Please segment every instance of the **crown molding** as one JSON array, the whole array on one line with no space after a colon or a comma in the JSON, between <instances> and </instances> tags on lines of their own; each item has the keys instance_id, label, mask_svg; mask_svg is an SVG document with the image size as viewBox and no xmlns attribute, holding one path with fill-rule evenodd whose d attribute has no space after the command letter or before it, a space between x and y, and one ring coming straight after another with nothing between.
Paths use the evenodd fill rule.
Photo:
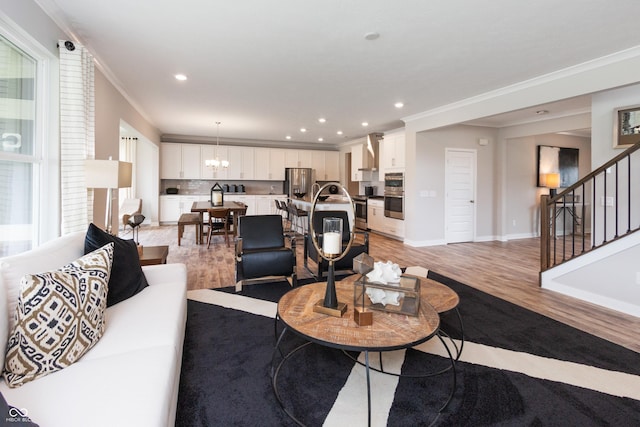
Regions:
<instances>
[{"instance_id":1,"label":"crown molding","mask_svg":"<svg viewBox=\"0 0 640 427\"><path fill-rule=\"evenodd\" d=\"M34 0L40 7L69 38L72 41L85 47L93 55L94 64L114 87L137 112L152 126L159 130L160 129L135 99L128 94L119 80L109 68L104 63L100 58L91 48L90 44L88 44L74 32L73 28L60 7L52 0Z\"/></svg>"},{"instance_id":2,"label":"crown molding","mask_svg":"<svg viewBox=\"0 0 640 427\"><path fill-rule=\"evenodd\" d=\"M338 151L338 145L291 141L263 140L219 137L219 143L228 146L243 146L263 148L265 147L272 148L299 149L330 151ZM176 134L162 134L159 142L178 143L205 144L216 144L217 140L215 136L200 136Z\"/></svg>"},{"instance_id":3,"label":"crown molding","mask_svg":"<svg viewBox=\"0 0 640 427\"><path fill-rule=\"evenodd\" d=\"M556 71L494 90L472 97L445 105L423 112L401 118L406 124L428 118L485 102L492 101L505 96L514 94L539 87L553 82L559 80L577 76L581 74L624 62L625 61L640 58L640 45L634 47ZM491 112L491 115L500 114L500 112ZM471 118L464 121L469 121L474 120ZM558 99L547 101L552 102Z\"/></svg>"}]
</instances>

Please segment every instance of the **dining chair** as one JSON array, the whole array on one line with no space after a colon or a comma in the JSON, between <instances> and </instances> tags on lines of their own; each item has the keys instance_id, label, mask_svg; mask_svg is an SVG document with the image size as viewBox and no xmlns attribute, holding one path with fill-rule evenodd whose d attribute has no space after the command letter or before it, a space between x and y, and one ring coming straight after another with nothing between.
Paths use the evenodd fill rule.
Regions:
<instances>
[{"instance_id":1,"label":"dining chair","mask_svg":"<svg viewBox=\"0 0 640 427\"><path fill-rule=\"evenodd\" d=\"M239 235L236 241L236 292L242 291L242 285L248 282L273 282L275 277L285 277L293 288L297 285L295 236L287 235L283 231L282 218L278 215L252 215L240 217ZM290 245L285 245L288 240Z\"/></svg>"},{"instance_id":2,"label":"dining chair","mask_svg":"<svg viewBox=\"0 0 640 427\"><path fill-rule=\"evenodd\" d=\"M209 223L208 221L209 230L208 228L207 246L209 249L212 235L224 235L227 246L229 246L229 233L230 229L229 218L230 209L208 209Z\"/></svg>"},{"instance_id":3,"label":"dining chair","mask_svg":"<svg viewBox=\"0 0 640 427\"><path fill-rule=\"evenodd\" d=\"M304 233L304 266L313 275L316 280L320 281L328 270L328 261L321 257L312 241L311 231ZM344 257L334 263L335 271L353 271L353 259L362 253L369 253L369 232L360 230L354 230L355 236L353 243L349 250ZM323 223L323 219L327 217L335 217L343 219L342 247L345 248L349 240L351 232L351 228L347 212L342 210L326 210L324 211L316 211L313 216L313 226L309 225L309 230L322 230ZM312 261L317 265L314 272L308 264L308 259ZM318 244L322 248L322 239L320 235Z\"/></svg>"}]
</instances>

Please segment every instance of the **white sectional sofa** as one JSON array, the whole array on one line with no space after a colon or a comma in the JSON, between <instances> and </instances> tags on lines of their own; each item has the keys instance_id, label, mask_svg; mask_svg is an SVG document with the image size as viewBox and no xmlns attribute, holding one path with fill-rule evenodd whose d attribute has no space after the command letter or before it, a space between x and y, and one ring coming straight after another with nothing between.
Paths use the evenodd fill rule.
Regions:
<instances>
[{"instance_id":1,"label":"white sectional sofa","mask_svg":"<svg viewBox=\"0 0 640 427\"><path fill-rule=\"evenodd\" d=\"M106 309L106 326L102 338L79 360L70 366L15 388L9 388L4 380L0 380L0 391L9 405L25 410L30 418L42 427L101 426L173 426L175 422L183 343L186 323L186 268L182 263L142 267L149 285L136 295ZM0 260L0 361L3 367L9 328L9 319L15 307L15 282L25 274L54 270L83 256L85 233L80 232L58 238L31 251Z\"/></svg>"}]
</instances>

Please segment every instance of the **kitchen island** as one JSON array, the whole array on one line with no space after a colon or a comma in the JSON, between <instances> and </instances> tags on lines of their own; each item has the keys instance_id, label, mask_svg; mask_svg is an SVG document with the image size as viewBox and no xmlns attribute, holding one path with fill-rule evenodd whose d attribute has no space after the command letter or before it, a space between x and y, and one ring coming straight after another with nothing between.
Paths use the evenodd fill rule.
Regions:
<instances>
[{"instance_id":1,"label":"kitchen island","mask_svg":"<svg viewBox=\"0 0 640 427\"><path fill-rule=\"evenodd\" d=\"M349 207L349 201L347 197L339 195L332 195L324 201L318 201L316 205L316 211L325 210L330 210L347 211L350 224L350 229L353 230L355 220L353 207ZM311 210L313 199L311 196L306 195L304 198L298 198L294 197L290 199L293 205L308 212Z\"/></svg>"}]
</instances>

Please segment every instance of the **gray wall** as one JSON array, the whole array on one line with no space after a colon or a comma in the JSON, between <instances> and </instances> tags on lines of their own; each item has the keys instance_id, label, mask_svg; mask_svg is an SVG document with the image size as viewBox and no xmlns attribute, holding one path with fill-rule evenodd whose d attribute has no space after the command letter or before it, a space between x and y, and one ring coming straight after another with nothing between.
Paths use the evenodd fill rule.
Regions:
<instances>
[{"instance_id":1,"label":"gray wall","mask_svg":"<svg viewBox=\"0 0 640 427\"><path fill-rule=\"evenodd\" d=\"M494 210L496 199L495 163L497 131L493 128L459 125L418 133L416 139L416 172L414 184L406 196L413 199L414 204L407 213L408 220L419 224L418 233L410 237L413 245L428 245L444 243L445 235L445 150L449 148L474 149L477 155L476 203L476 241L493 240L495 235ZM478 144L479 137L489 139L489 144L483 147ZM424 191L435 193L435 197L422 197Z\"/></svg>"},{"instance_id":2,"label":"gray wall","mask_svg":"<svg viewBox=\"0 0 640 427\"><path fill-rule=\"evenodd\" d=\"M506 207L507 239L534 237L539 235L539 207L540 195L549 193L548 189L537 187L537 145L545 145L579 149L579 177L581 178L591 172L591 143L590 138L557 134L544 134L535 136L507 139L506 196Z\"/></svg>"}]
</instances>

